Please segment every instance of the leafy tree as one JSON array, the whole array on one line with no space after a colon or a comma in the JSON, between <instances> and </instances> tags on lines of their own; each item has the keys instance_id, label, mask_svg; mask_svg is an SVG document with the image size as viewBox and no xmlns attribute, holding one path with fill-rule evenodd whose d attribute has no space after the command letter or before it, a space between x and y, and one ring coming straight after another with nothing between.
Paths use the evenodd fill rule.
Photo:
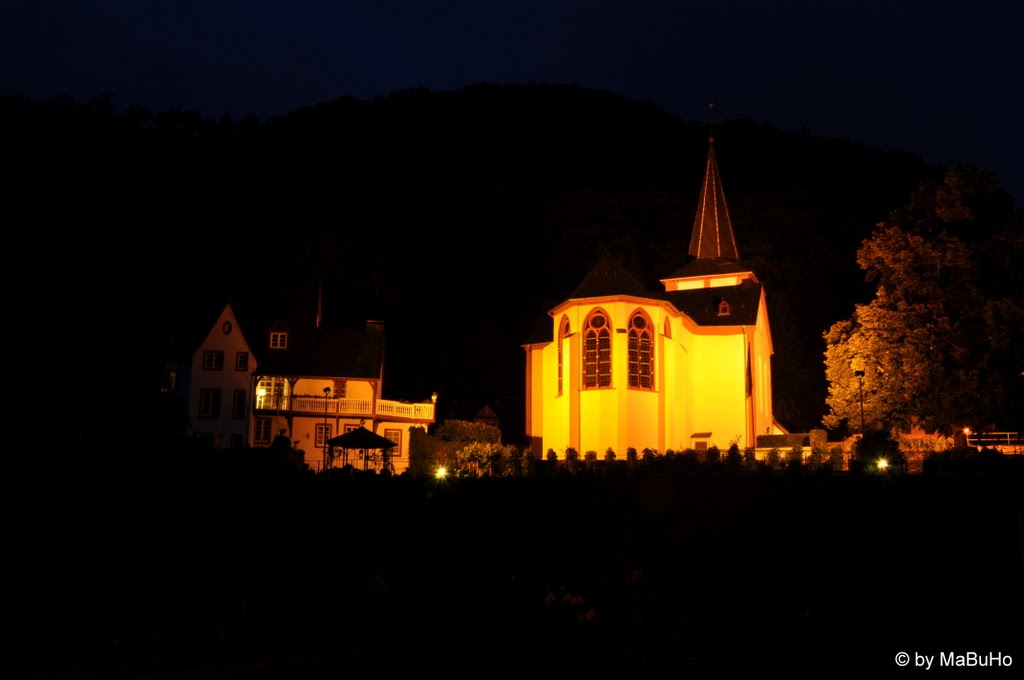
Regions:
<instances>
[{"instance_id":1,"label":"leafy tree","mask_svg":"<svg viewBox=\"0 0 1024 680\"><path fill-rule=\"evenodd\" d=\"M969 165L949 171L941 183L921 186L907 205L891 214L860 247L857 262L877 288L872 302L856 306L852 319L838 321L826 333L825 366L829 389L825 426L836 428L846 421L860 430L861 406L867 431L918 424L926 430L947 433L960 426L1019 428L1024 401L1024 305L1021 298L1023 278L1018 264L1024 254L1024 236L1021 215L991 177Z\"/></svg>"}]
</instances>

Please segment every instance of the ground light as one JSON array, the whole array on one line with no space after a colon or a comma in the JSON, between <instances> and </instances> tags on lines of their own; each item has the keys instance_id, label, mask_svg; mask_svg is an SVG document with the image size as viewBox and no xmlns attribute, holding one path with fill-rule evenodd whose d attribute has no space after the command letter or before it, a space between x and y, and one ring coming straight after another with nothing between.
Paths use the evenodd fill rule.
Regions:
<instances>
[{"instance_id":1,"label":"ground light","mask_svg":"<svg viewBox=\"0 0 1024 680\"><path fill-rule=\"evenodd\" d=\"M447 476L448 472L446 466L439 466L436 470L434 475L436 479L443 479Z\"/></svg>"},{"instance_id":2,"label":"ground light","mask_svg":"<svg viewBox=\"0 0 1024 680\"><path fill-rule=\"evenodd\" d=\"M879 458L877 461L877 469L880 471L884 471L888 468L889 464L887 459L883 458Z\"/></svg>"}]
</instances>

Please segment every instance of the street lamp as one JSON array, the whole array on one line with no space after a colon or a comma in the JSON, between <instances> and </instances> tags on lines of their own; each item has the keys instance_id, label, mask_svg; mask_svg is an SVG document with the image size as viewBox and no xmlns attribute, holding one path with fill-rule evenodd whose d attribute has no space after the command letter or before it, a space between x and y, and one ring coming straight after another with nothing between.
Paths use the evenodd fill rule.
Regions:
<instances>
[{"instance_id":1,"label":"street lamp","mask_svg":"<svg viewBox=\"0 0 1024 680\"><path fill-rule=\"evenodd\" d=\"M861 431L862 438L864 435L864 417L863 394L862 383L865 372L862 370L855 370L854 374L858 379L859 393L860 409Z\"/></svg>"},{"instance_id":2,"label":"street lamp","mask_svg":"<svg viewBox=\"0 0 1024 680\"><path fill-rule=\"evenodd\" d=\"M323 389L325 400L325 413L323 433L323 443L324 451L323 456L325 468L329 466L328 453L328 422L329 396L332 388L328 386Z\"/></svg>"}]
</instances>

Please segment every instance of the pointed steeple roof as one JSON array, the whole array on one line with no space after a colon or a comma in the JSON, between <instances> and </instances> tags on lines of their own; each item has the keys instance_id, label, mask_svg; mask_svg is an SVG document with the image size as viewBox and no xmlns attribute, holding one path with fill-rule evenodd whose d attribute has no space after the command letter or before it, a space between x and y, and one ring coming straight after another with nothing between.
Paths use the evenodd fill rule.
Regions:
<instances>
[{"instance_id":1,"label":"pointed steeple roof","mask_svg":"<svg viewBox=\"0 0 1024 680\"><path fill-rule=\"evenodd\" d=\"M699 199L691 241L688 253L699 259L715 258L731 260L740 260L717 165L712 136L709 140L709 147L704 180Z\"/></svg>"}]
</instances>

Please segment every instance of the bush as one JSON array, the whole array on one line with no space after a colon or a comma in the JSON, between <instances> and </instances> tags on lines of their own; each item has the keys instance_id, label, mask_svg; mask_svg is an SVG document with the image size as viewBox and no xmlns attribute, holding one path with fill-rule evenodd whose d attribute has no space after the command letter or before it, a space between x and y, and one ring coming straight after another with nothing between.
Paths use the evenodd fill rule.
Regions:
<instances>
[{"instance_id":1,"label":"bush","mask_svg":"<svg viewBox=\"0 0 1024 680\"><path fill-rule=\"evenodd\" d=\"M697 468L700 464L700 459L698 454L693 448L687 448L679 456L679 463L682 468L691 470Z\"/></svg>"},{"instance_id":2,"label":"bush","mask_svg":"<svg viewBox=\"0 0 1024 680\"><path fill-rule=\"evenodd\" d=\"M435 431L434 437L439 441L474 442L501 443L501 432L499 428L490 424L459 420L448 420L439 424Z\"/></svg>"},{"instance_id":3,"label":"bush","mask_svg":"<svg viewBox=\"0 0 1024 680\"><path fill-rule=\"evenodd\" d=\"M608 447L605 452L604 457L605 462L610 463L614 462L616 459L616 454L612 447Z\"/></svg>"},{"instance_id":4,"label":"bush","mask_svg":"<svg viewBox=\"0 0 1024 680\"><path fill-rule=\"evenodd\" d=\"M716 465L720 462L721 458L720 450L716 445L712 445L705 451L705 462L710 465Z\"/></svg>"},{"instance_id":5,"label":"bush","mask_svg":"<svg viewBox=\"0 0 1024 680\"><path fill-rule=\"evenodd\" d=\"M789 450L786 455L786 470L793 472L798 472L802 469L803 461L803 451L802 446L794 445Z\"/></svg>"},{"instance_id":6,"label":"bush","mask_svg":"<svg viewBox=\"0 0 1024 680\"><path fill-rule=\"evenodd\" d=\"M584 455L584 459L588 464L596 462L598 457L596 451L592 450L587 450Z\"/></svg>"},{"instance_id":7,"label":"bush","mask_svg":"<svg viewBox=\"0 0 1024 680\"><path fill-rule=\"evenodd\" d=\"M753 469L757 467L756 451L754 447L745 447L743 454L743 466L749 469Z\"/></svg>"},{"instance_id":8,"label":"bush","mask_svg":"<svg viewBox=\"0 0 1024 680\"><path fill-rule=\"evenodd\" d=\"M866 471L879 472L879 462L884 459L890 468L906 469L906 460L899 448L899 444L888 430L875 430L867 432L858 440L854 444L854 456L857 462L857 467Z\"/></svg>"},{"instance_id":9,"label":"bush","mask_svg":"<svg viewBox=\"0 0 1024 680\"><path fill-rule=\"evenodd\" d=\"M980 450L970 446L960 446L927 455L922 463L922 472L926 474L983 474L1002 473L1005 469L1006 458L999 450L985 448Z\"/></svg>"},{"instance_id":10,"label":"bush","mask_svg":"<svg viewBox=\"0 0 1024 680\"><path fill-rule=\"evenodd\" d=\"M819 471L823 469L825 465L825 455L824 448L820 446L814 446L808 458L807 464L810 470L815 471Z\"/></svg>"},{"instance_id":11,"label":"bush","mask_svg":"<svg viewBox=\"0 0 1024 680\"><path fill-rule=\"evenodd\" d=\"M827 468L832 471L841 471L844 466L844 456L842 448L838 445L830 448L828 452L826 463Z\"/></svg>"},{"instance_id":12,"label":"bush","mask_svg":"<svg viewBox=\"0 0 1024 680\"><path fill-rule=\"evenodd\" d=\"M777 447L772 447L767 454L765 460L766 464L769 469L780 469L782 466L782 458L780 449Z\"/></svg>"},{"instance_id":13,"label":"bush","mask_svg":"<svg viewBox=\"0 0 1024 680\"><path fill-rule=\"evenodd\" d=\"M726 464L731 468L739 468L743 461L743 456L737 443L733 441L730 445L727 451L726 458Z\"/></svg>"},{"instance_id":14,"label":"bush","mask_svg":"<svg viewBox=\"0 0 1024 680\"><path fill-rule=\"evenodd\" d=\"M657 454L656 450L649 448L644 448L642 454L642 461L645 463L650 463L654 461Z\"/></svg>"},{"instance_id":15,"label":"bush","mask_svg":"<svg viewBox=\"0 0 1024 680\"><path fill-rule=\"evenodd\" d=\"M627 463L632 464L636 463L638 458L637 451L634 447L628 447L626 451L626 457Z\"/></svg>"}]
</instances>

